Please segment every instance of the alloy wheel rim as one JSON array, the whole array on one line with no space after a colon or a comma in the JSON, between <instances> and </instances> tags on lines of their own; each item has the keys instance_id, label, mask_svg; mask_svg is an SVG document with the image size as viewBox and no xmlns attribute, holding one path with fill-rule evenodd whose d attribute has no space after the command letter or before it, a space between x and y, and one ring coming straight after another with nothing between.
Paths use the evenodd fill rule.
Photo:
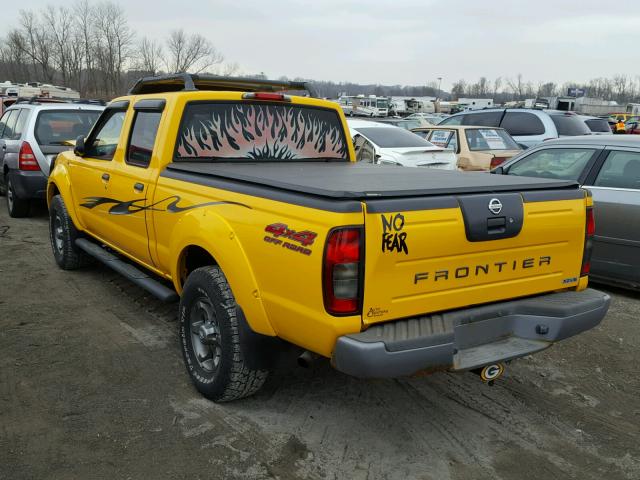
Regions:
<instances>
[{"instance_id":1,"label":"alloy wheel rim","mask_svg":"<svg viewBox=\"0 0 640 480\"><path fill-rule=\"evenodd\" d=\"M12 187L11 182L9 179L7 182L7 193L6 191L7 197L7 203L10 211L11 210L13 209L13 191Z\"/></svg>"},{"instance_id":2,"label":"alloy wheel rim","mask_svg":"<svg viewBox=\"0 0 640 480\"><path fill-rule=\"evenodd\" d=\"M58 213L54 217L53 225L54 241L55 247L60 254L63 250L63 234L62 221Z\"/></svg>"},{"instance_id":3,"label":"alloy wheel rim","mask_svg":"<svg viewBox=\"0 0 640 480\"><path fill-rule=\"evenodd\" d=\"M201 295L195 302L190 314L189 320L193 353L198 364L206 373L217 373L220 366L222 353L220 327L213 305L207 297Z\"/></svg>"}]
</instances>

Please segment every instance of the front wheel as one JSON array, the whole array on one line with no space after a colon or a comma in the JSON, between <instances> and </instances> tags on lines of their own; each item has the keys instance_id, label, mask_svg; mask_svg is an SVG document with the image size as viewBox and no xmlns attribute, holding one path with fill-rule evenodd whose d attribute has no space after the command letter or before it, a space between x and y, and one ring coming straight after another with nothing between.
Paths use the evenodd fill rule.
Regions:
<instances>
[{"instance_id":1,"label":"front wheel","mask_svg":"<svg viewBox=\"0 0 640 480\"><path fill-rule=\"evenodd\" d=\"M182 295L179 308L179 318L180 338L184 361L192 381L198 391L211 400L218 402L227 402L252 395L261 388L268 375L268 369L250 368L248 364L255 365L255 358L247 358L256 352L245 351L241 348L235 298L223 273L218 266L208 266L196 269L188 276Z\"/></svg>"},{"instance_id":2,"label":"front wheel","mask_svg":"<svg viewBox=\"0 0 640 480\"><path fill-rule=\"evenodd\" d=\"M75 245L75 240L79 237L79 233L67 211L65 204L59 194L52 198L49 209L50 235L50 240L55 260L59 267L65 270L73 270L90 263L90 257Z\"/></svg>"}]
</instances>

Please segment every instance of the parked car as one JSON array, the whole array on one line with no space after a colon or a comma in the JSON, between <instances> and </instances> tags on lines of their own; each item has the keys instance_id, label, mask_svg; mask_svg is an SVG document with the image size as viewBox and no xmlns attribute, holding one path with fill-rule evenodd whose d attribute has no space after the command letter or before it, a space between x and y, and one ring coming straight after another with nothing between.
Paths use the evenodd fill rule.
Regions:
<instances>
[{"instance_id":1,"label":"parked car","mask_svg":"<svg viewBox=\"0 0 640 480\"><path fill-rule=\"evenodd\" d=\"M398 127L403 128L410 131L415 128L428 125L428 122L420 119L396 118L381 118L374 120L377 122Z\"/></svg>"},{"instance_id":2,"label":"parked car","mask_svg":"<svg viewBox=\"0 0 640 480\"><path fill-rule=\"evenodd\" d=\"M610 125L607 119L591 116L579 115L580 119L585 123L591 132L592 135L609 135L613 133Z\"/></svg>"},{"instance_id":3,"label":"parked car","mask_svg":"<svg viewBox=\"0 0 640 480\"><path fill-rule=\"evenodd\" d=\"M43 103L36 101L23 102L19 101L8 108L0 119L0 191L7 194L7 207L11 217L23 217L28 215L31 199L45 199L46 185L51 163L57 154L72 147L64 143L87 133L105 107L99 105L72 103Z\"/></svg>"},{"instance_id":4,"label":"parked car","mask_svg":"<svg viewBox=\"0 0 640 480\"><path fill-rule=\"evenodd\" d=\"M433 127L424 127L412 130L416 134L422 136L431 143L439 147L455 152L457 156L457 168L464 171L486 171L496 167L512 157L520 153L522 149L504 129L472 126L435 126Z\"/></svg>"},{"instance_id":5,"label":"parked car","mask_svg":"<svg viewBox=\"0 0 640 480\"><path fill-rule=\"evenodd\" d=\"M459 113L443 120L439 125L477 125L503 128L525 149L539 144L544 141L564 136L587 135L591 133L586 124L581 120L577 114L561 111L518 108L514 109L488 109Z\"/></svg>"},{"instance_id":6,"label":"parked car","mask_svg":"<svg viewBox=\"0 0 640 480\"><path fill-rule=\"evenodd\" d=\"M591 264L591 276L604 282L618 284L636 289L640 288L640 137L630 136L589 136L583 137L565 138L548 142L527 151L493 171L497 173L578 181L593 193L596 226Z\"/></svg>"},{"instance_id":7,"label":"parked car","mask_svg":"<svg viewBox=\"0 0 640 480\"><path fill-rule=\"evenodd\" d=\"M636 135L640 134L640 123L637 118L634 119L626 122L625 125L625 132L628 134Z\"/></svg>"},{"instance_id":8,"label":"parked car","mask_svg":"<svg viewBox=\"0 0 640 480\"><path fill-rule=\"evenodd\" d=\"M280 351L299 350L302 362L312 356L325 357L338 371L359 377L399 377L421 372L477 370L483 380L491 383L504 372L504 362L538 352L598 325L608 310L610 296L587 287L588 248L592 199L573 182L357 164L342 110L335 102L287 94L297 83L184 74L141 79L127 95L111 102L88 135L76 141L75 150L59 154L47 187L52 255L61 269L76 270L91 256L167 302L180 299L176 336L192 383L205 396L221 403L251 395L261 388ZM391 129L398 137L425 140L395 126L363 127L362 131Z\"/></svg>"},{"instance_id":9,"label":"parked car","mask_svg":"<svg viewBox=\"0 0 640 480\"><path fill-rule=\"evenodd\" d=\"M419 120L429 125L436 125L442 121L445 117L439 114L427 113L422 113L414 113L403 118L407 120Z\"/></svg>"},{"instance_id":10,"label":"parked car","mask_svg":"<svg viewBox=\"0 0 640 480\"><path fill-rule=\"evenodd\" d=\"M347 123L351 134L356 152L356 160L367 163L417 167L424 167L455 170L457 159L454 153L434 145L423 138L409 131L392 125L376 122L348 119Z\"/></svg>"}]
</instances>

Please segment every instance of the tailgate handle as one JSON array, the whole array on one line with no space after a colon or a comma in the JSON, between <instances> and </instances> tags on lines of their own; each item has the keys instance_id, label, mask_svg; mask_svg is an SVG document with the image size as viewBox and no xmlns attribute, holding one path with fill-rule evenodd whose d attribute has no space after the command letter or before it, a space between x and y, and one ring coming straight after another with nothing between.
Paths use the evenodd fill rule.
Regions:
<instances>
[{"instance_id":1,"label":"tailgate handle","mask_svg":"<svg viewBox=\"0 0 640 480\"><path fill-rule=\"evenodd\" d=\"M506 217L496 217L492 218L487 218L487 231L488 235L501 234L505 233L506 229Z\"/></svg>"}]
</instances>

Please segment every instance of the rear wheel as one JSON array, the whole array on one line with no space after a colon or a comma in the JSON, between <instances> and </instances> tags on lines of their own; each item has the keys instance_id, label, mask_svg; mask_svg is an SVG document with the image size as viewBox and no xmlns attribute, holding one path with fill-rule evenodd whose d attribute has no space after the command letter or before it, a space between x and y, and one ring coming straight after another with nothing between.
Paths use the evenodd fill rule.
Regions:
<instances>
[{"instance_id":1,"label":"rear wheel","mask_svg":"<svg viewBox=\"0 0 640 480\"><path fill-rule=\"evenodd\" d=\"M60 268L66 270L73 270L81 267L91 262L90 257L83 251L76 246L75 241L79 234L72 220L60 195L55 195L51 201L49 211L50 235L50 239L55 260Z\"/></svg>"},{"instance_id":2,"label":"rear wheel","mask_svg":"<svg viewBox=\"0 0 640 480\"><path fill-rule=\"evenodd\" d=\"M29 213L30 205L30 201L27 199L20 198L15 191L11 178L12 177L6 176L7 203L7 207L9 215L14 218L19 218L26 217Z\"/></svg>"},{"instance_id":3,"label":"rear wheel","mask_svg":"<svg viewBox=\"0 0 640 480\"><path fill-rule=\"evenodd\" d=\"M184 360L189 374L197 390L206 397L217 402L231 401L251 395L261 388L268 375L268 369L250 368L249 364L255 366L257 362L255 358L248 358L256 352L245 351L241 348L235 298L221 269L215 265L196 269L188 277L184 287L179 309L180 337Z\"/></svg>"}]
</instances>

